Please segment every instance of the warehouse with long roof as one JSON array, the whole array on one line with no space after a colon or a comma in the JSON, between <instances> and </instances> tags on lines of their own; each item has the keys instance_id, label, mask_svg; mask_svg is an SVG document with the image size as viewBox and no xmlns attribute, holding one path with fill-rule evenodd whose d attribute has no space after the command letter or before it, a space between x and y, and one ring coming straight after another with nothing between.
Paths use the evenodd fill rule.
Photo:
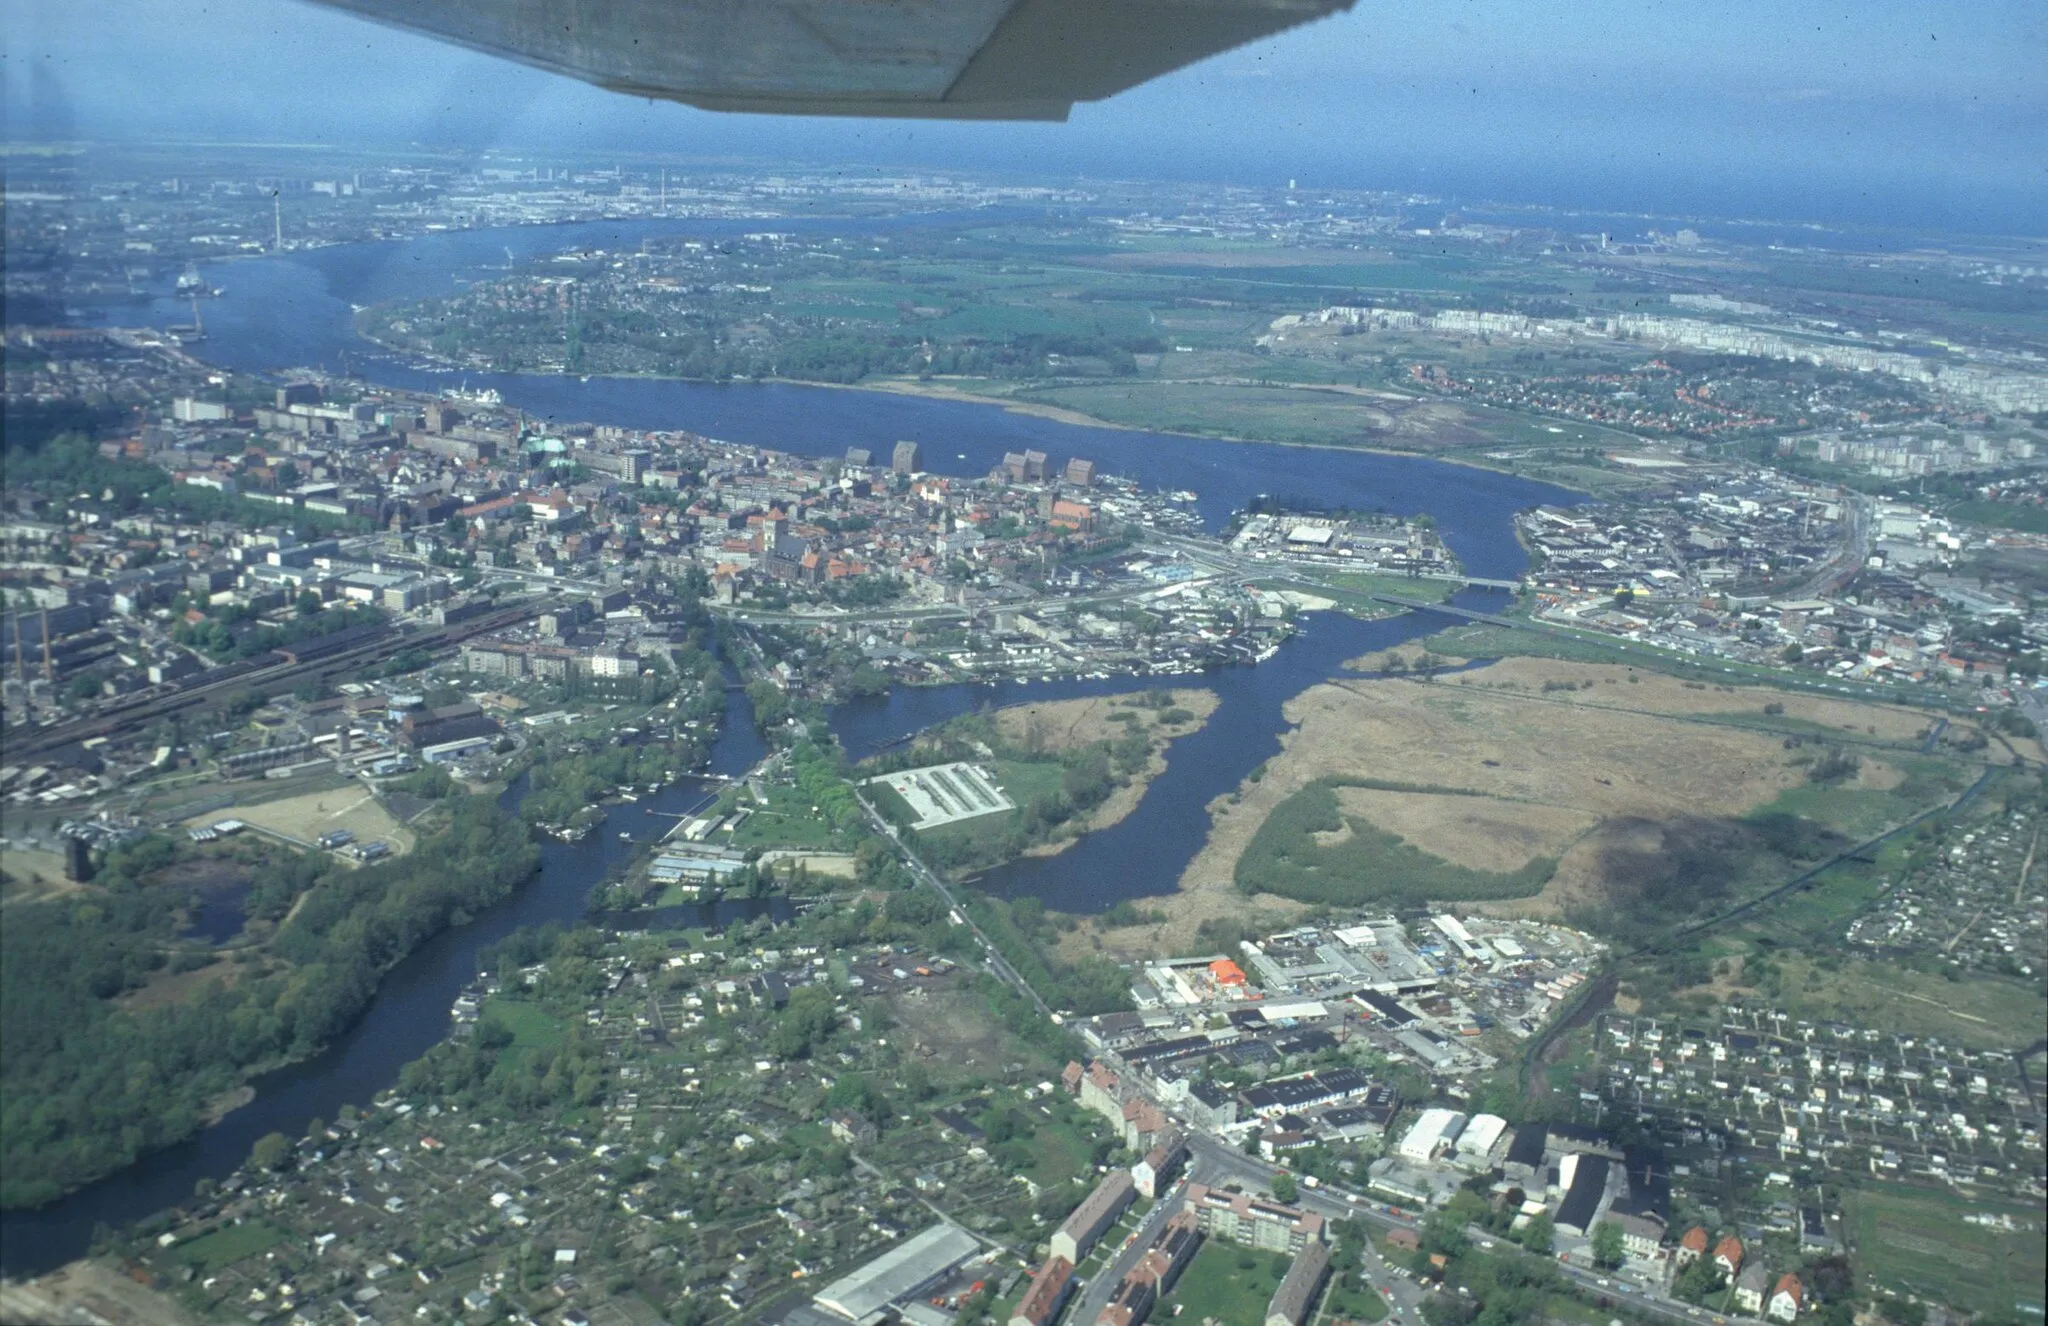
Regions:
<instances>
[{"instance_id":1,"label":"warehouse with long roof","mask_svg":"<svg viewBox=\"0 0 2048 1326\"><path fill-rule=\"evenodd\" d=\"M876 1319L889 1304L912 1297L981 1251L979 1240L957 1226L942 1222L900 1243L827 1287L813 1299L817 1306L851 1322L864 1323Z\"/></svg>"}]
</instances>

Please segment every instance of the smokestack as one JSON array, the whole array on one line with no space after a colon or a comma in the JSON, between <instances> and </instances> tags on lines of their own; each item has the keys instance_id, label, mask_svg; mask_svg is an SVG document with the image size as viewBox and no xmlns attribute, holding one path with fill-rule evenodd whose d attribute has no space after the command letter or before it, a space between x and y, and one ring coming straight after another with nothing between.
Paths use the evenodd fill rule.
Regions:
<instances>
[{"instance_id":1,"label":"smokestack","mask_svg":"<svg viewBox=\"0 0 2048 1326\"><path fill-rule=\"evenodd\" d=\"M49 683L54 683L54 663L48 610L46 606L41 612L40 619L42 638L44 680Z\"/></svg>"}]
</instances>

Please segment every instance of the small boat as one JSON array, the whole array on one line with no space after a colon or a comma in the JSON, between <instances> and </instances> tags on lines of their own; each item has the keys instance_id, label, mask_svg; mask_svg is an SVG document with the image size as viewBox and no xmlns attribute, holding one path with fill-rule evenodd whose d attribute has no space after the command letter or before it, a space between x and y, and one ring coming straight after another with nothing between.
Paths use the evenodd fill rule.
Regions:
<instances>
[{"instance_id":1,"label":"small boat","mask_svg":"<svg viewBox=\"0 0 2048 1326\"><path fill-rule=\"evenodd\" d=\"M619 835L621 840L631 841L632 835L627 831L621 831Z\"/></svg>"}]
</instances>

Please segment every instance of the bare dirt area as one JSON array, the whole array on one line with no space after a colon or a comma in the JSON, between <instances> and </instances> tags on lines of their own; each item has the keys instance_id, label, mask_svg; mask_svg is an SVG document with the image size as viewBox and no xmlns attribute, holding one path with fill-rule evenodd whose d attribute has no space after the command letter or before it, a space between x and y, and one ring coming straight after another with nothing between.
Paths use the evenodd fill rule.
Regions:
<instances>
[{"instance_id":1,"label":"bare dirt area","mask_svg":"<svg viewBox=\"0 0 2048 1326\"><path fill-rule=\"evenodd\" d=\"M962 1069L985 1076L997 1076L1007 1063L1020 1058L1019 1048L994 1023L982 998L964 983L900 987L886 996L887 1007L899 1030L892 1034L907 1041L912 1051L939 1073L949 1075Z\"/></svg>"},{"instance_id":2,"label":"bare dirt area","mask_svg":"<svg viewBox=\"0 0 2048 1326\"><path fill-rule=\"evenodd\" d=\"M1181 890L1173 895L1139 900L1138 907L1161 918L1130 926L1107 926L1095 921L1062 934L1057 953L1069 963L1088 955L1107 955L1123 962L1194 952L1200 942L1199 928L1205 921L1223 919L1246 922L1255 930L1272 931L1283 929L1310 907L1294 901L1264 894L1255 900L1244 897L1226 878L1222 887L1189 890L1184 874Z\"/></svg>"},{"instance_id":3,"label":"bare dirt area","mask_svg":"<svg viewBox=\"0 0 2048 1326\"><path fill-rule=\"evenodd\" d=\"M18 845L8 845L0 854L0 905L55 899L82 890L87 886L65 879L62 858L55 852Z\"/></svg>"},{"instance_id":4,"label":"bare dirt area","mask_svg":"<svg viewBox=\"0 0 2048 1326\"><path fill-rule=\"evenodd\" d=\"M1762 711L1764 703L1783 701L1786 717L1876 740L1910 741L1927 726L1923 716L1909 711L1752 689L1719 692L1625 667L1518 658L1450 678L1340 680L1311 688L1289 703L1285 714L1296 726L1258 780L1213 804L1210 839L1181 877L1181 894L1160 904L1188 934L1202 916L1232 914L1248 904L1234 883L1237 860L1272 810L1312 781L1326 777L1383 780L1415 790L1340 789L1344 807L1429 853L1469 868L1503 871L1556 851L1560 862L1551 881L1537 897L1486 905L1487 910L1557 916L1573 902L1598 898L1613 865L1665 850L1665 825L1741 816L1807 779L1783 732L1753 731L1700 719ZM1850 788L1882 789L1898 785L1899 771L1865 748Z\"/></svg>"},{"instance_id":5,"label":"bare dirt area","mask_svg":"<svg viewBox=\"0 0 2048 1326\"><path fill-rule=\"evenodd\" d=\"M1600 820L1596 814L1567 807L1503 801L1487 798L1342 787L1335 792L1345 815L1356 815L1427 852L1468 869L1510 874L1537 857L1555 857Z\"/></svg>"},{"instance_id":6,"label":"bare dirt area","mask_svg":"<svg viewBox=\"0 0 2048 1326\"><path fill-rule=\"evenodd\" d=\"M188 827L200 827L235 818L304 844L314 843L320 835L338 829L352 830L358 843L379 840L389 843L395 855L402 855L414 847L414 835L394 818L371 792L355 785L341 788L211 811L187 821Z\"/></svg>"},{"instance_id":7,"label":"bare dirt area","mask_svg":"<svg viewBox=\"0 0 2048 1326\"><path fill-rule=\"evenodd\" d=\"M99 1261L77 1261L47 1275L19 1283L0 1283L0 1322L10 1326L84 1326L88 1323L114 1323L118 1326L188 1326L195 1321L175 1300L120 1273L117 1269Z\"/></svg>"},{"instance_id":8,"label":"bare dirt area","mask_svg":"<svg viewBox=\"0 0 2048 1326\"><path fill-rule=\"evenodd\" d=\"M836 852L811 852L778 849L762 853L759 864L763 869L778 868L793 871L800 866L810 875L849 879L856 876L856 860L852 853Z\"/></svg>"}]
</instances>

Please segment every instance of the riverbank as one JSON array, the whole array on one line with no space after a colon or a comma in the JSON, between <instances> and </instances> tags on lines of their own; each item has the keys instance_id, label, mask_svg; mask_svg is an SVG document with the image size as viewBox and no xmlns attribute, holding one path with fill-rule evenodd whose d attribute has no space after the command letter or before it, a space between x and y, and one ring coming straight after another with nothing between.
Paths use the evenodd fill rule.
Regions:
<instances>
[{"instance_id":1,"label":"riverbank","mask_svg":"<svg viewBox=\"0 0 2048 1326\"><path fill-rule=\"evenodd\" d=\"M1519 478L1531 477L1511 466L1489 464L1478 458L1391 447L1257 437L1213 431L1194 432L1159 424L1118 422L1067 407L968 390L934 378L880 377L847 383L778 376L729 380L645 374L514 373L501 375L536 380L571 379L579 381L670 382L719 386L772 385L860 392L997 408L1007 413L1076 427L1343 454L1364 454L1425 460ZM1429 398L1402 395L1378 389L1316 383L1262 384L1237 380L1147 379L1148 385L1274 387L1361 399L1375 399L1417 403ZM431 372L461 373L462 366L410 347L380 340L357 329L353 334L371 346ZM1579 495L1594 495L1589 487L1546 479L1540 481Z\"/></svg>"},{"instance_id":2,"label":"riverbank","mask_svg":"<svg viewBox=\"0 0 2048 1326\"><path fill-rule=\"evenodd\" d=\"M1166 771L1168 753L1174 742L1201 731L1221 701L1212 690L1183 688L1166 692L1169 704L1150 711L1157 719L1147 733L1152 747L1143 767L1133 772L1094 809L1068 823L1073 832L1026 849L1026 857L1052 857L1067 850L1084 835L1119 824L1137 809L1151 783ZM1028 748L1036 741L1041 749L1059 754L1120 737L1132 725L1112 719L1112 713L1135 714L1144 722L1146 692L1032 703L999 710L994 716L999 730L1010 739ZM1167 722L1166 715L1174 715L1178 721Z\"/></svg>"},{"instance_id":3,"label":"riverbank","mask_svg":"<svg viewBox=\"0 0 2048 1326\"><path fill-rule=\"evenodd\" d=\"M1348 454L1364 454L1424 460L1523 479L1531 477L1509 466L1490 465L1471 458L1424 451L1375 446L1261 438L1216 432L1191 432L1153 424L1120 423L1066 407L972 392L932 379L883 378L851 383L833 383L790 378L769 378L760 381L792 386L879 393L964 404L996 407L1008 413L1081 427L1247 445ZM1289 389L1332 392L1345 395L1374 395L1370 391L1317 384L1288 384ZM1537 480L1579 495L1594 496L1591 488L1545 479ZM1178 380L1170 385L1214 385Z\"/></svg>"},{"instance_id":4,"label":"riverbank","mask_svg":"<svg viewBox=\"0 0 2048 1326\"><path fill-rule=\"evenodd\" d=\"M1743 826L1756 814L1779 810L1808 818L1819 830L1852 833L1870 818L1892 815L1919 793L1907 777L1933 778L1916 764L1926 717L1897 707L1703 684L1619 666L1518 658L1451 675L1344 679L1313 686L1287 702L1281 753L1211 807L1211 831L1181 877L1179 894L1154 901L1169 923L1149 933L1105 937L1105 949L1139 952L1144 944L1185 942L1203 919L1250 906L1296 910L1304 904L1371 905L1417 890L1500 914L1557 917L1579 908L1630 903L1640 895L1643 870L1660 875L1674 858L1710 845L1734 863L1750 849ZM1816 762L1836 748L1854 752L1845 773L1816 781ZM1358 662L1388 662L1385 651Z\"/></svg>"}]
</instances>

